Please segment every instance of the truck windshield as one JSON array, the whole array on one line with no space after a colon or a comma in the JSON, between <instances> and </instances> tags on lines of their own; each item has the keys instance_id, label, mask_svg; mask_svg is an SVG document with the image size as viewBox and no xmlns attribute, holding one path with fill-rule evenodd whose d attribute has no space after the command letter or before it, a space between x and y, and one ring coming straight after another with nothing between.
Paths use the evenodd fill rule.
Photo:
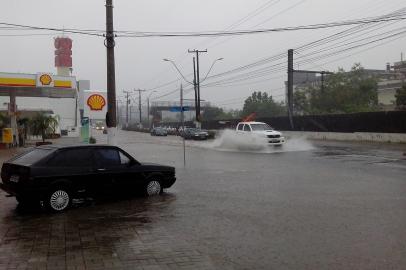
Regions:
<instances>
[{"instance_id":1,"label":"truck windshield","mask_svg":"<svg viewBox=\"0 0 406 270\"><path fill-rule=\"evenodd\" d=\"M251 124L251 129L254 131L272 130L273 130L273 128L269 126L270 125L263 123L265 124Z\"/></svg>"}]
</instances>

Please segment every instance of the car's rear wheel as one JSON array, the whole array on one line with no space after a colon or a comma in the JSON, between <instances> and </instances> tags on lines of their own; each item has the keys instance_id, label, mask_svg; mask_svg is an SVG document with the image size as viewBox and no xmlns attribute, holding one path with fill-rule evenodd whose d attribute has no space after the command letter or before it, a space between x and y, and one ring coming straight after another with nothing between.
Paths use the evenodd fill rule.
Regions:
<instances>
[{"instance_id":1,"label":"car's rear wheel","mask_svg":"<svg viewBox=\"0 0 406 270\"><path fill-rule=\"evenodd\" d=\"M147 183L145 187L145 194L148 196L153 196L161 194L163 191L162 185L161 184L159 180L155 178L151 178Z\"/></svg>"},{"instance_id":2,"label":"car's rear wheel","mask_svg":"<svg viewBox=\"0 0 406 270\"><path fill-rule=\"evenodd\" d=\"M63 211L67 209L71 206L72 202L72 198L71 193L69 189L65 187L59 187L51 190L48 195L45 202L48 209L54 212L59 212Z\"/></svg>"}]
</instances>

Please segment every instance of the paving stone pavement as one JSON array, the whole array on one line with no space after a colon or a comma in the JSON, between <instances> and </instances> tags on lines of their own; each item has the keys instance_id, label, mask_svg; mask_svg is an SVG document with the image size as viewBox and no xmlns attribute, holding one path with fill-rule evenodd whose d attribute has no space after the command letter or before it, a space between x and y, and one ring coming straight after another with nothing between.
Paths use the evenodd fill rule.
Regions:
<instances>
[{"instance_id":1,"label":"paving stone pavement","mask_svg":"<svg viewBox=\"0 0 406 270\"><path fill-rule=\"evenodd\" d=\"M151 208L146 207L144 198L129 199L97 204L82 205L65 213L59 214L44 213L42 209L20 209L12 199L7 199L1 191L0 196L0 269L70 269L74 270L89 269L216 269L209 256L185 239L176 238L168 231L151 220ZM171 196L150 201L158 208L165 207ZM148 210L148 219L144 213Z\"/></svg>"}]
</instances>

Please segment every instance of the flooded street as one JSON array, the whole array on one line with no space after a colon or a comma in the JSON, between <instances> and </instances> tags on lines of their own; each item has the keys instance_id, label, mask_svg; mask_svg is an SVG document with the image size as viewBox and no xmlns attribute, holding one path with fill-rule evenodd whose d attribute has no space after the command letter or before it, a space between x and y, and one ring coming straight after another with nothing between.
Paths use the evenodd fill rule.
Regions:
<instances>
[{"instance_id":1,"label":"flooded street","mask_svg":"<svg viewBox=\"0 0 406 270\"><path fill-rule=\"evenodd\" d=\"M217 141L186 141L186 167L183 167L182 140L178 137L153 137L147 134L119 131L119 145L141 162L153 162L176 166L177 182L161 196L150 198L131 198L78 202L73 209L62 214L52 215L36 209L20 210L14 198L0 197L0 269L31 268L46 269L125 269L401 269L405 268L406 216L406 167L405 146L306 141L302 138L292 138L282 147L256 151L240 151L234 148L220 147ZM95 135L98 143L103 143L107 137L100 132Z\"/></svg>"}]
</instances>

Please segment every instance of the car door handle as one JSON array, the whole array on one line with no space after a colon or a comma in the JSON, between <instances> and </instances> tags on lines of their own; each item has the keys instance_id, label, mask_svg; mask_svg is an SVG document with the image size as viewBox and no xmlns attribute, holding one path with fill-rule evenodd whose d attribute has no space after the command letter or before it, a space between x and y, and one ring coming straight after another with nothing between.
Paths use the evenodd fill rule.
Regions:
<instances>
[{"instance_id":1,"label":"car door handle","mask_svg":"<svg viewBox=\"0 0 406 270\"><path fill-rule=\"evenodd\" d=\"M106 169L104 168L100 168L96 169L96 171L106 171Z\"/></svg>"}]
</instances>

